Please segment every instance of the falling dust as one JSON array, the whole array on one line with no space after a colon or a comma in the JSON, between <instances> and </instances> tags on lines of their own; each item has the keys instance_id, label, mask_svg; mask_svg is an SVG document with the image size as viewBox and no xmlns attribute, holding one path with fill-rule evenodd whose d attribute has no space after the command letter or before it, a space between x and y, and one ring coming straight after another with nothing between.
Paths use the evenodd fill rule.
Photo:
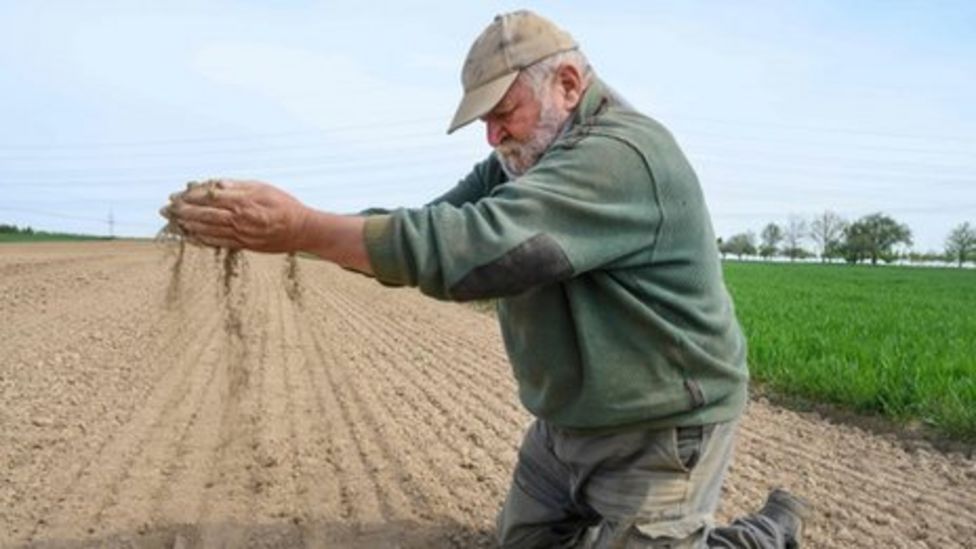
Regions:
<instances>
[{"instance_id":1,"label":"falling dust","mask_svg":"<svg viewBox=\"0 0 976 549\"><path fill-rule=\"evenodd\" d=\"M288 297L291 301L299 305L302 303L302 288L299 273L298 260L295 252L287 254L287 261L285 269L285 290Z\"/></svg>"},{"instance_id":2,"label":"falling dust","mask_svg":"<svg viewBox=\"0 0 976 549\"><path fill-rule=\"evenodd\" d=\"M247 268L246 258L241 250L227 249L222 252L221 290L221 300L223 304L224 332L228 352L224 355L228 360L229 391L232 398L237 397L247 387L250 375L247 363L248 349L244 331L243 313L246 303L245 283Z\"/></svg>"},{"instance_id":3,"label":"falling dust","mask_svg":"<svg viewBox=\"0 0 976 549\"><path fill-rule=\"evenodd\" d=\"M244 313L247 301L248 262L245 253L239 249L213 248L213 264L216 268L219 297L222 307L225 348L223 355L227 361L228 389L231 400L235 400L247 389L250 375L248 363L249 348L246 335ZM200 245L175 222L171 221L157 235L157 241L176 244L175 257L170 268L170 278L166 291L165 301L169 310L178 307L181 311L184 299L185 281L187 274L187 243ZM303 293L297 256L289 252L283 272L284 291L291 302L300 306ZM204 185L210 193L218 188L215 180L208 180L202 183L192 181L187 184L186 191Z\"/></svg>"},{"instance_id":4,"label":"falling dust","mask_svg":"<svg viewBox=\"0 0 976 549\"><path fill-rule=\"evenodd\" d=\"M176 257L170 269L170 279L167 287L165 301L167 308L171 309L181 303L180 299L183 267L186 253L186 243L184 239L179 239L177 245Z\"/></svg>"}]
</instances>

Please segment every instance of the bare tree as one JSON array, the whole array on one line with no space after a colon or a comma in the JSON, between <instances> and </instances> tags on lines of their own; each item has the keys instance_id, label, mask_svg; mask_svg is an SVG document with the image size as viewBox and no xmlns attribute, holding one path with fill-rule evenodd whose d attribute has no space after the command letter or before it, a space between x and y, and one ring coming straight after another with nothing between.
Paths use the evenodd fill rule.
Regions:
<instances>
[{"instance_id":1,"label":"bare tree","mask_svg":"<svg viewBox=\"0 0 976 549\"><path fill-rule=\"evenodd\" d=\"M783 233L783 237L785 244L784 254L788 256L793 261L798 257L806 255L802 249L801 244L807 233L807 225L803 218L795 214L791 214L788 218Z\"/></svg>"},{"instance_id":2,"label":"bare tree","mask_svg":"<svg viewBox=\"0 0 976 549\"><path fill-rule=\"evenodd\" d=\"M759 249L759 253L764 258L768 258L776 254L777 248L783 237L783 232L779 225L771 222L765 226L761 232L760 236L762 243Z\"/></svg>"},{"instance_id":3,"label":"bare tree","mask_svg":"<svg viewBox=\"0 0 976 549\"><path fill-rule=\"evenodd\" d=\"M827 258L835 253L841 243L847 223L842 217L832 211L828 210L814 218L811 224L809 234L810 238L815 242L818 247L821 260L825 262Z\"/></svg>"},{"instance_id":4,"label":"bare tree","mask_svg":"<svg viewBox=\"0 0 976 549\"><path fill-rule=\"evenodd\" d=\"M945 250L948 258L957 262L959 267L962 267L965 262L971 259L976 259L976 228L973 228L967 221L953 228L946 240Z\"/></svg>"}]
</instances>

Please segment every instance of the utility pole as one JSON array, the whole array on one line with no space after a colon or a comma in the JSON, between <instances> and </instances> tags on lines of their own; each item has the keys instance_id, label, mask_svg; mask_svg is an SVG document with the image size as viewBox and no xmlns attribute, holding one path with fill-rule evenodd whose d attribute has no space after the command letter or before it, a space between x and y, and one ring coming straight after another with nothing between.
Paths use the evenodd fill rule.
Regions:
<instances>
[{"instance_id":1,"label":"utility pole","mask_svg":"<svg viewBox=\"0 0 976 549\"><path fill-rule=\"evenodd\" d=\"M109 237L114 239L114 226L115 222L112 208L110 208L107 221L109 229Z\"/></svg>"}]
</instances>

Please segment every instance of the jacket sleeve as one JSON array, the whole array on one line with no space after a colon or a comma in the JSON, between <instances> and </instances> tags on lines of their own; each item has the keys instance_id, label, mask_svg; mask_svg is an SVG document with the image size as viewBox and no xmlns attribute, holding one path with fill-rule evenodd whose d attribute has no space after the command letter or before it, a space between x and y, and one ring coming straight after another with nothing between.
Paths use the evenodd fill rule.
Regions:
<instances>
[{"instance_id":1,"label":"jacket sleeve","mask_svg":"<svg viewBox=\"0 0 976 549\"><path fill-rule=\"evenodd\" d=\"M485 199L456 205L447 200L416 209L403 209L366 219L366 244L375 276L385 284L419 286L421 291L434 297L459 301L517 294L535 286L564 280L653 246L661 217L654 183L641 155L624 142L608 137L591 136L568 147L553 147L530 171L516 180L496 186Z\"/></svg>"}]
</instances>

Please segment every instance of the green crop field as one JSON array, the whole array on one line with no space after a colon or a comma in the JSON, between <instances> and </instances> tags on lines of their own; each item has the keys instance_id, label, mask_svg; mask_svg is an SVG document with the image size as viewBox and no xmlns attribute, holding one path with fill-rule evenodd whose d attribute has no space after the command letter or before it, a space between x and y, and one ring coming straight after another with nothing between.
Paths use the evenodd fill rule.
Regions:
<instances>
[{"instance_id":1,"label":"green crop field","mask_svg":"<svg viewBox=\"0 0 976 549\"><path fill-rule=\"evenodd\" d=\"M859 411L877 412L900 421L920 421L952 436L976 440L976 270L801 264L772 264L725 262L725 277L748 339L750 367L754 378L781 394L796 395L847 406Z\"/></svg>"}]
</instances>

